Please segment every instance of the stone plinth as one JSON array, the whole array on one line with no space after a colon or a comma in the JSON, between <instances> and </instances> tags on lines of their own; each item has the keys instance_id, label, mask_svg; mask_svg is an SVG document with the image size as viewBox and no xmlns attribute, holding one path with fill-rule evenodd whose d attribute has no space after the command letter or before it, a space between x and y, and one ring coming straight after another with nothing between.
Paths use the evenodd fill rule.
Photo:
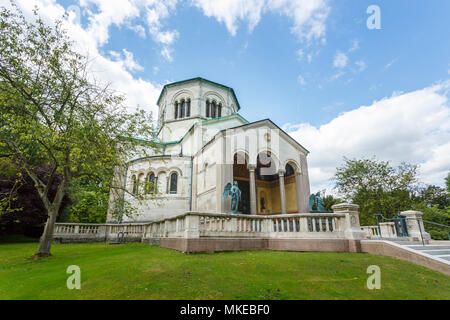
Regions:
<instances>
[{"instance_id":1,"label":"stone plinth","mask_svg":"<svg viewBox=\"0 0 450 320\"><path fill-rule=\"evenodd\" d=\"M430 234L426 232L424 226L422 218L423 213L418 211L403 211L405 212L401 212L401 216L405 217L407 220L407 227L409 236L414 240L418 240L420 241L422 240L427 241L431 240L431 238Z\"/></svg>"},{"instance_id":2,"label":"stone plinth","mask_svg":"<svg viewBox=\"0 0 450 320\"><path fill-rule=\"evenodd\" d=\"M365 231L361 230L358 211L359 207L358 205L346 203L342 203L344 204L339 204L332 206L334 213L338 213L345 214L345 218L344 233L346 239L351 239L358 240L365 239L366 237Z\"/></svg>"}]
</instances>

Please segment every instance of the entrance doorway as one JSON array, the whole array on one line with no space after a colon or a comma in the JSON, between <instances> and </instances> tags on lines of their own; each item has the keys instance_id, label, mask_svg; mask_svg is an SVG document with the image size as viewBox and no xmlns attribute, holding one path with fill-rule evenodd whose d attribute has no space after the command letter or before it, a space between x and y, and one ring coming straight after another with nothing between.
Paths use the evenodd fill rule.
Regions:
<instances>
[{"instance_id":1,"label":"entrance doorway","mask_svg":"<svg viewBox=\"0 0 450 320\"><path fill-rule=\"evenodd\" d=\"M249 171L247 166L248 162L245 154L238 153L234 155L233 174L233 181L238 181L238 186L241 191L241 200L239 206L239 211L245 214L250 215L250 194Z\"/></svg>"}]
</instances>

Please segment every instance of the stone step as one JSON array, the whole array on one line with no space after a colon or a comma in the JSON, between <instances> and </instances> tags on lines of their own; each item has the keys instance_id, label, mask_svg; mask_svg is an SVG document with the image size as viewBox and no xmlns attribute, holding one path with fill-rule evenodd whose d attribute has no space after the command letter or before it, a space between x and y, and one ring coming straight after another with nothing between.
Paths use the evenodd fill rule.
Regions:
<instances>
[{"instance_id":1,"label":"stone step","mask_svg":"<svg viewBox=\"0 0 450 320\"><path fill-rule=\"evenodd\" d=\"M421 246L423 245L421 245L409 245L408 248L421 251L426 250L450 250L450 246L431 245Z\"/></svg>"},{"instance_id":2,"label":"stone step","mask_svg":"<svg viewBox=\"0 0 450 320\"><path fill-rule=\"evenodd\" d=\"M450 255L450 250L422 250L421 252L435 256Z\"/></svg>"},{"instance_id":3,"label":"stone step","mask_svg":"<svg viewBox=\"0 0 450 320\"><path fill-rule=\"evenodd\" d=\"M445 260L450 261L450 255L447 255L443 256L437 256L437 257Z\"/></svg>"}]
</instances>

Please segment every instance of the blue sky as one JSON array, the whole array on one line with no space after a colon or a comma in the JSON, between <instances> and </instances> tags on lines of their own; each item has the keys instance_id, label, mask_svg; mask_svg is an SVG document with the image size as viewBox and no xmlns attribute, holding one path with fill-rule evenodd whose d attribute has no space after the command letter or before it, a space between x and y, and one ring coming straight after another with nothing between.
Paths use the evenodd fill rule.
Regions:
<instances>
[{"instance_id":1,"label":"blue sky","mask_svg":"<svg viewBox=\"0 0 450 320\"><path fill-rule=\"evenodd\" d=\"M214 0L165 1L153 0L126 0L118 1L96 0L20 0L20 5L28 11L34 3L42 8L41 13L52 19L66 9L76 13L71 15L69 33L99 62L94 68L98 76L114 83L117 89L127 93L131 105L138 103L150 110L155 110L155 102L161 86L166 83L199 76L233 87L242 107L241 114L250 121L270 118L289 132L311 151L310 162L313 190L329 187L334 168L342 162L342 157L375 157L395 163L405 161L422 164L421 179L424 183L443 184L444 177L450 170L450 115L448 97L450 70L450 2L446 0L421 1L307 0ZM370 15L366 11L370 5L378 5L381 11L381 30L368 30L366 22Z\"/></svg>"}]
</instances>

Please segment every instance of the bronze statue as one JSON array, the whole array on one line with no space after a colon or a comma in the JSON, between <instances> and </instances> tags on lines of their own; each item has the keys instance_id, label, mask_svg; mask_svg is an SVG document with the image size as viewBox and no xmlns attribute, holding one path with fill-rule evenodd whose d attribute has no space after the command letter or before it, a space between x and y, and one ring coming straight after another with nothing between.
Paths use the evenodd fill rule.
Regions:
<instances>
[{"instance_id":1,"label":"bronze statue","mask_svg":"<svg viewBox=\"0 0 450 320\"><path fill-rule=\"evenodd\" d=\"M310 212L318 211L321 212L325 211L324 202L321 196L320 192L319 192L314 195L314 194L311 195L309 201L309 206ZM315 206L315 210L314 208Z\"/></svg>"},{"instance_id":2,"label":"bronze statue","mask_svg":"<svg viewBox=\"0 0 450 320\"><path fill-rule=\"evenodd\" d=\"M227 196L231 196L231 214L241 214L241 212L239 212L239 204L241 200L242 195L241 191L238 186L238 182L234 180L234 184L228 183L225 187L223 195L222 201L224 201L229 197Z\"/></svg>"}]
</instances>

